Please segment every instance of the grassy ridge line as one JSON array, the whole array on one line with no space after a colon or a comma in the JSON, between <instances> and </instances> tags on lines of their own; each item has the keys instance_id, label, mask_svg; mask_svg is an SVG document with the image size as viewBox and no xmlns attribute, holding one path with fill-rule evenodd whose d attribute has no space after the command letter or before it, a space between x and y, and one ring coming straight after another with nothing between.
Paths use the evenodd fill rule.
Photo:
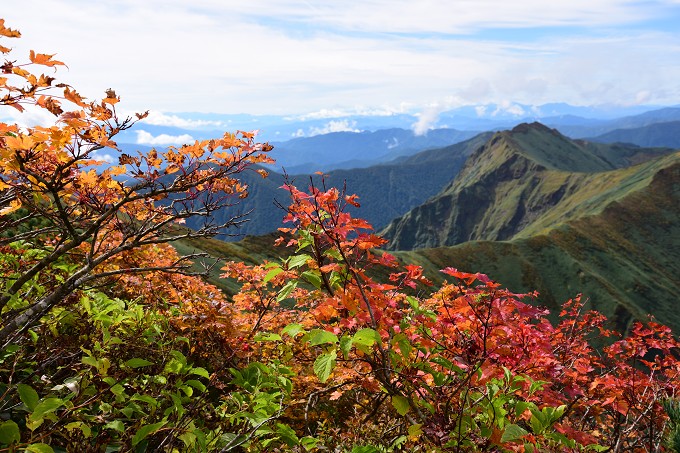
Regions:
<instances>
[{"instance_id":1,"label":"grassy ridge line","mask_svg":"<svg viewBox=\"0 0 680 453\"><path fill-rule=\"evenodd\" d=\"M499 132L471 156L455 180L438 194L401 217L393 220L382 232L391 241L390 248L400 250L453 245L475 240L508 240L518 237L529 237L581 216L597 214L611 201L646 185L657 169L678 159L678 151L653 149L626 149L615 159L611 156L615 149L572 141L557 132L539 124L517 126L513 131ZM672 153L666 158L657 156Z\"/></svg>"}]
</instances>

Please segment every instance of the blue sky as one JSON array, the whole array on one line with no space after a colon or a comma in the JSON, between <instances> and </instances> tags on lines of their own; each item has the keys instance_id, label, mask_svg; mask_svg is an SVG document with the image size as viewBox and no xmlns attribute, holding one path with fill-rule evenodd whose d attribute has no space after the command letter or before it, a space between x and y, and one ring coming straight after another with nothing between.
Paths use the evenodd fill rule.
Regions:
<instances>
[{"instance_id":1,"label":"blue sky","mask_svg":"<svg viewBox=\"0 0 680 453\"><path fill-rule=\"evenodd\" d=\"M109 86L117 90L129 110L151 109L161 112L205 112L271 114L307 114L317 112L331 116L336 112L395 112L440 111L462 105L565 102L577 105L680 104L680 0L652 1L601 0L362 0L289 1L285 0L143 0L3 0L3 15L8 25L22 31L24 38L13 43L19 55L26 55L29 49L55 54L70 66L57 75L89 97L100 97Z\"/></svg>"}]
</instances>

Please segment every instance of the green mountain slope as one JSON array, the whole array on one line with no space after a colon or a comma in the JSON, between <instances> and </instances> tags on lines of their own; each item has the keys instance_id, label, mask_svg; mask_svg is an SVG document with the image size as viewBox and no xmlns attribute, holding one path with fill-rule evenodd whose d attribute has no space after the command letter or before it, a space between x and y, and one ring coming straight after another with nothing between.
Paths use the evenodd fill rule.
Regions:
<instances>
[{"instance_id":1,"label":"green mountain slope","mask_svg":"<svg viewBox=\"0 0 680 453\"><path fill-rule=\"evenodd\" d=\"M448 246L476 240L508 240L517 236L528 236L556 226L570 219L598 212L605 205L638 185L644 185L652 173L630 167L620 172L612 171L639 161L646 161L671 150L616 147L569 140L556 131L536 123L520 125L511 131L499 132L470 157L456 179L441 192L403 216L392 221L382 232L390 241L389 248L396 250L408 250L426 247Z\"/></svg>"}]
</instances>

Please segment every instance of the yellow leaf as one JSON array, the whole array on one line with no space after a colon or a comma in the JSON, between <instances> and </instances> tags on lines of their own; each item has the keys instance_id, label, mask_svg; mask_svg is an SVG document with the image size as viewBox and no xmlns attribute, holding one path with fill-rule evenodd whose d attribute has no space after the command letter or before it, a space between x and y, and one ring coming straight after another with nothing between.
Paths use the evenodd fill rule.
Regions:
<instances>
[{"instance_id":1,"label":"yellow leaf","mask_svg":"<svg viewBox=\"0 0 680 453\"><path fill-rule=\"evenodd\" d=\"M14 74L25 78L29 76L30 74L30 72L24 69L17 67L13 67L12 69L12 73Z\"/></svg>"},{"instance_id":2,"label":"yellow leaf","mask_svg":"<svg viewBox=\"0 0 680 453\"><path fill-rule=\"evenodd\" d=\"M14 150L28 150L32 148L35 143L33 138L29 136L22 135L20 136L5 136L4 140L7 147Z\"/></svg>"},{"instance_id":3,"label":"yellow leaf","mask_svg":"<svg viewBox=\"0 0 680 453\"><path fill-rule=\"evenodd\" d=\"M15 199L10 202L10 205L1 209L0 210L0 215L7 215L17 210L21 207L21 202L17 199Z\"/></svg>"},{"instance_id":4,"label":"yellow leaf","mask_svg":"<svg viewBox=\"0 0 680 453\"><path fill-rule=\"evenodd\" d=\"M126 173L127 170L125 166L123 165L119 165L121 166L112 166L110 169L110 174L114 176L117 176Z\"/></svg>"},{"instance_id":5,"label":"yellow leaf","mask_svg":"<svg viewBox=\"0 0 680 453\"><path fill-rule=\"evenodd\" d=\"M79 176L79 181L84 185L92 186L96 184L98 180L98 176L95 170L91 169L90 171L86 172L82 172Z\"/></svg>"}]
</instances>

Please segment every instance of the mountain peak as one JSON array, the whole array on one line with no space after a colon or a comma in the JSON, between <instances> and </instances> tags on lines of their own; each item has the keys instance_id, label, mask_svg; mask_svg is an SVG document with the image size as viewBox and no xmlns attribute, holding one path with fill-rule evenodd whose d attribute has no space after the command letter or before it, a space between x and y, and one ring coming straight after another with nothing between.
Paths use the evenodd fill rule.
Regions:
<instances>
[{"instance_id":1,"label":"mountain peak","mask_svg":"<svg viewBox=\"0 0 680 453\"><path fill-rule=\"evenodd\" d=\"M549 170L591 173L612 170L614 166L580 144L566 137L559 132L535 121L534 123L523 123L508 131L502 132L512 145L514 151L529 160Z\"/></svg>"},{"instance_id":2,"label":"mountain peak","mask_svg":"<svg viewBox=\"0 0 680 453\"><path fill-rule=\"evenodd\" d=\"M539 122L533 122L531 123L523 123L519 124L513 128L510 132L513 134L522 133L526 133L532 130L544 132L548 132L554 135L559 136L563 136L555 129L550 128Z\"/></svg>"}]
</instances>

